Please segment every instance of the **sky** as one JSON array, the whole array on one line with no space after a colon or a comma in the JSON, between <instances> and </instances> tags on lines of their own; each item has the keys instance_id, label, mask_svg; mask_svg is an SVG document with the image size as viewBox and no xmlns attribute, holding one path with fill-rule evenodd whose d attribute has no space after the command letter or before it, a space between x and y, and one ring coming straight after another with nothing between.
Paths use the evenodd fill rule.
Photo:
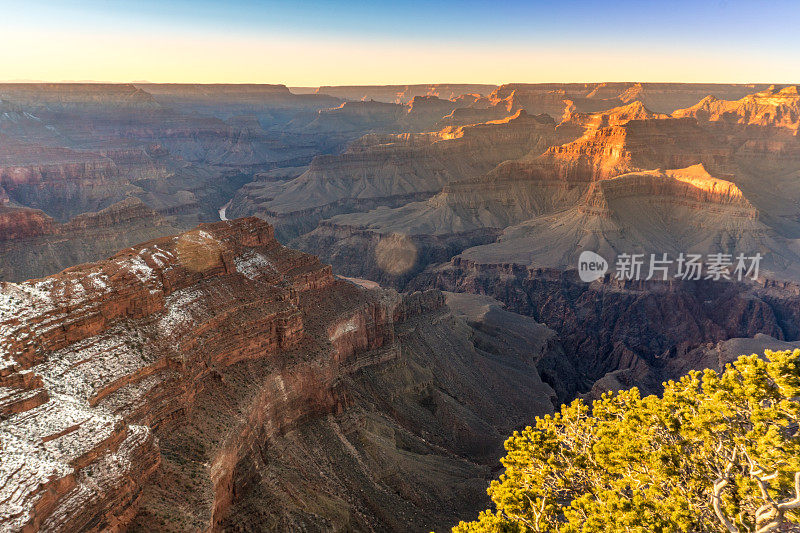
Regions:
<instances>
[{"instance_id":1,"label":"sky","mask_svg":"<svg viewBox=\"0 0 800 533\"><path fill-rule=\"evenodd\" d=\"M235 83L280 83L292 86L368 84L647 81L752 83L800 83L800 41L797 37L800 1L627 1L462 0L450 2L333 0L302 1L112 0L0 0L0 81L69 81Z\"/></svg>"}]
</instances>

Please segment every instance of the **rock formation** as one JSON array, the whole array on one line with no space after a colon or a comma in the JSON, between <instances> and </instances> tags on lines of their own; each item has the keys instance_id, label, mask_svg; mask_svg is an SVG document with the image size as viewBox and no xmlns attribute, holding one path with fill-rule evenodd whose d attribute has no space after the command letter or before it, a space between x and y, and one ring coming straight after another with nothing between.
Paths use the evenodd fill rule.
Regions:
<instances>
[{"instance_id":1,"label":"rock formation","mask_svg":"<svg viewBox=\"0 0 800 533\"><path fill-rule=\"evenodd\" d=\"M599 233L602 242L604 231L625 233L629 225L634 229L642 224L636 217L650 217L639 209L637 201L628 200L631 205L625 222L611 227L608 217L588 222L585 208L598 201L597 192L613 185L593 185L602 180L612 180L618 192L635 183L630 179L616 180L623 174L651 169L680 169L702 164L703 168L697 167L701 190L715 180L705 169L712 169L719 175L731 168L734 151L699 126L693 119L635 118L647 112L637 103L614 111L582 116L579 121L589 132L575 141L550 147L543 154L539 147L520 159L504 161L485 175L447 183L439 194L425 201L409 203L394 209L380 208L364 213L341 215L322 222L318 228L293 242L300 248L320 255L344 274L378 280L400 287L429 264L443 261L463 249L492 242L507 228L522 224L534 235L543 232L535 241L542 249L563 250L563 246L589 245L582 235ZM400 272L388 272L375 260L377 247L388 241L394 249L400 241L415 255L411 265ZM562 217L568 227L574 228L574 238L533 225L536 219L549 216ZM664 180L655 179L647 189L650 196L671 195L678 172L666 176L660 170L656 175L664 176ZM514 254L535 255L530 241L507 241ZM669 237L652 241L658 230L654 228L652 233L637 233L644 243L669 241ZM559 257L557 267L573 266L571 253ZM564 227L550 218L541 218L544 227ZM680 234L688 229L679 219L671 230ZM724 216L718 216L717 232L725 230ZM624 242L638 249L641 243L636 237ZM678 238L668 250L687 244L686 240ZM760 234L764 227L753 225L750 235ZM616 123L593 130L589 124ZM748 206L748 221L755 218L753 206ZM638 196L641 191L634 186L629 196ZM499 243L486 250L500 249L503 245ZM662 183L670 184L662 190L656 186ZM694 192L687 192L687 198L693 198ZM794 257L793 252L781 256Z\"/></svg>"},{"instance_id":2,"label":"rock formation","mask_svg":"<svg viewBox=\"0 0 800 533\"><path fill-rule=\"evenodd\" d=\"M0 285L0 502L0 529L44 529L56 531L231 529L425 529L447 527L485 503L484 487L505 434L534 415L552 411L554 392L539 379L537 365L562 353L552 331L520 316L512 336L501 331L508 324L462 300L454 317L438 290L402 295L383 289L369 290L337 278L315 258L280 246L268 225L252 218L200 226L196 230L125 249L106 261L74 267L47 278Z\"/></svg>"},{"instance_id":3,"label":"rock formation","mask_svg":"<svg viewBox=\"0 0 800 533\"><path fill-rule=\"evenodd\" d=\"M508 84L498 87L489 97L490 101L509 110L523 108L532 113L549 113L555 120L560 120L565 112L574 108L581 112L594 113L638 101L651 110L658 113L671 113L676 110L692 105L708 95L723 99L733 98L737 99L767 87L762 85L695 84L685 83L619 83L576 83Z\"/></svg>"}]
</instances>

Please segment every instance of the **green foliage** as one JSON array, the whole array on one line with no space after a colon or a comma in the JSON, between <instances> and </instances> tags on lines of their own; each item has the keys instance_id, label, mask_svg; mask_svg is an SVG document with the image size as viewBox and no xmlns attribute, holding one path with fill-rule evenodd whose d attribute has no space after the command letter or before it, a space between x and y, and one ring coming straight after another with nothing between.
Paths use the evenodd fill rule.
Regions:
<instances>
[{"instance_id":1,"label":"green foliage","mask_svg":"<svg viewBox=\"0 0 800 533\"><path fill-rule=\"evenodd\" d=\"M742 356L720 374L711 370L691 372L679 381L665 383L664 395L642 397L637 389L605 394L590 407L578 399L557 414L536 419L535 426L513 434L506 442L505 473L487 489L497 511L484 511L475 522L462 522L452 530L457 533L542 531L563 533L620 531L631 532L767 532L788 530L789 524L799 524L800 502L800 350Z\"/></svg>"}]
</instances>

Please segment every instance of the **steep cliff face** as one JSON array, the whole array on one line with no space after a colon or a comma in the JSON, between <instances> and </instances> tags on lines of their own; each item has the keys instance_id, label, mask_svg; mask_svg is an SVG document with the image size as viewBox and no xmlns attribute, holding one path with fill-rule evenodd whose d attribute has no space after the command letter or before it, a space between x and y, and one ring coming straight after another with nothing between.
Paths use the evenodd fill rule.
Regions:
<instances>
[{"instance_id":1,"label":"steep cliff face","mask_svg":"<svg viewBox=\"0 0 800 533\"><path fill-rule=\"evenodd\" d=\"M666 171L644 171L622 174L613 178L602 180L592 183L582 204L585 210L594 210L599 214L612 216L612 210L620 207L615 204L631 197L652 197L661 199L666 202L673 201L678 204L695 203L699 209L711 210L713 206L730 206L739 210L738 216L731 210L730 215L754 219L758 216L756 209L744 196L741 190L732 182L712 177L701 164L681 169L674 169Z\"/></svg>"},{"instance_id":2,"label":"steep cliff face","mask_svg":"<svg viewBox=\"0 0 800 533\"><path fill-rule=\"evenodd\" d=\"M487 179L511 180L520 179L561 180L571 182L583 182L594 181L637 170L682 168L700 163L713 171L724 168L729 164L733 154L731 148L719 143L710 133L699 127L694 119L646 119L628 121L623 124L598 129L570 143L552 147L539 157L507 162L496 169Z\"/></svg>"},{"instance_id":3,"label":"steep cliff face","mask_svg":"<svg viewBox=\"0 0 800 533\"><path fill-rule=\"evenodd\" d=\"M21 141L2 135L0 139L0 183L8 196L18 204L44 210L60 220L64 220L79 213L104 207L121 199L133 189L130 185L120 178L118 169L113 160L100 154L57 147L50 147Z\"/></svg>"},{"instance_id":4,"label":"steep cliff face","mask_svg":"<svg viewBox=\"0 0 800 533\"><path fill-rule=\"evenodd\" d=\"M557 129L565 133L571 132L577 137L607 127L621 125L631 120L666 119L668 115L650 112L640 101L636 100L629 104L594 113L580 112L573 104L569 104Z\"/></svg>"},{"instance_id":5,"label":"steep cliff face","mask_svg":"<svg viewBox=\"0 0 800 533\"><path fill-rule=\"evenodd\" d=\"M523 108L533 113L549 113L555 120L560 120L565 112L574 108L579 111L592 113L609 109L637 101L657 113L669 113L690 106L709 95L724 99L737 99L767 87L766 85L738 84L647 83L617 82L615 83L575 83L507 84L499 87L488 97L496 105L501 105L511 109Z\"/></svg>"},{"instance_id":6,"label":"steep cliff face","mask_svg":"<svg viewBox=\"0 0 800 533\"><path fill-rule=\"evenodd\" d=\"M763 215L733 183L711 177L700 166L686 169L631 173L594 183L576 205L565 210L540 216L506 228L496 242L464 250L460 258L484 265L514 264L532 268L576 269L581 252L588 250L600 254L614 267L620 253L641 253L646 258L667 253L674 261L680 253L708 254L730 254L732 259L741 253L748 257L761 253L760 271L763 276L780 279L798 279L800 272L797 267L800 256L794 243L765 221ZM646 265L642 275L647 276Z\"/></svg>"},{"instance_id":7,"label":"steep cliff face","mask_svg":"<svg viewBox=\"0 0 800 533\"><path fill-rule=\"evenodd\" d=\"M344 274L378 280L399 287L430 264L441 261L470 246L485 245L497 239L505 229L519 225L531 231L527 239L489 246L486 251L503 249L517 257L524 255L529 260L548 248L568 252L563 255L553 252L544 264L551 266L571 265L574 251L591 242L620 241L619 236L628 232L634 234L624 242L637 249L649 239L679 247L686 244L686 226L680 219L665 212L666 219L653 225L634 198L645 198L667 210L668 206L699 200L688 213L691 228L700 227L705 238L714 231L729 231L722 215L711 215L715 222L703 224L699 205L711 205L721 199L703 194L708 187L736 188L732 183L717 181L705 169L731 169L733 150L697 125L693 119L641 118L655 116L638 103L605 112L575 115L558 126L571 125L559 135L566 135L581 127L589 131L579 139L541 151L541 146L520 159L504 161L483 176L451 181L439 193L425 201L408 203L395 209L379 208L363 213L343 214L322 222L317 229L292 242L300 248L322 256ZM755 207L748 205L748 229L736 229L738 234L757 235L765 231L755 223ZM613 196L614 210L623 220L596 217L609 209L606 194ZM655 172L650 180L643 171L657 168L673 170ZM462 128L471 134L481 135L480 126ZM641 177L619 179L620 175L637 171ZM657 235L665 225L675 237ZM388 268L380 258L390 249Z\"/></svg>"},{"instance_id":8,"label":"steep cliff face","mask_svg":"<svg viewBox=\"0 0 800 533\"><path fill-rule=\"evenodd\" d=\"M253 218L200 226L194 231L152 241L120 252L106 261L78 266L51 277L0 286L0 497L0 527L14 530L43 528L56 531L231 529L380 530L404 526L419 530L449 526L485 502L484 487L504 434L523 421L552 409L553 391L539 379L536 363L561 349L550 332L529 320L518 328L541 340L533 344L508 342L494 330L479 331L480 316L467 323L451 314L438 290L401 296L392 291L368 290L333 277L330 267L307 255L280 246L268 225ZM499 355L490 346L504 341L509 348Z\"/></svg>"},{"instance_id":9,"label":"steep cliff face","mask_svg":"<svg viewBox=\"0 0 800 533\"><path fill-rule=\"evenodd\" d=\"M574 269L583 250L598 252L613 265L618 253L669 254L690 253L763 254L762 271L780 278L795 279L800 273L796 266L800 256L793 242L762 221L760 212L732 182L712 177L700 164L686 169L634 172L591 183L588 188L513 182L506 187L465 189L454 187L424 203L415 203L396 209L379 209L363 214L342 215L321 223L319 228L294 242L299 247L321 255L343 273L377 280L401 288L429 265L443 262L460 252L463 258L486 264L514 264L561 269Z\"/></svg>"},{"instance_id":10,"label":"steep cliff face","mask_svg":"<svg viewBox=\"0 0 800 533\"><path fill-rule=\"evenodd\" d=\"M690 106L709 95L722 99L736 99L768 87L763 84L704 84L700 83L692 84L662 83L632 83L618 97L623 102L640 101L648 108L661 113L672 113L677 110Z\"/></svg>"},{"instance_id":11,"label":"steep cliff face","mask_svg":"<svg viewBox=\"0 0 800 533\"><path fill-rule=\"evenodd\" d=\"M560 120L568 109L577 107L582 111L593 112L611 108L620 105L619 99L590 99L586 96L591 92L595 84L506 84L497 88L489 97L493 105L512 112L522 108L533 114L546 113L556 120Z\"/></svg>"}]
</instances>

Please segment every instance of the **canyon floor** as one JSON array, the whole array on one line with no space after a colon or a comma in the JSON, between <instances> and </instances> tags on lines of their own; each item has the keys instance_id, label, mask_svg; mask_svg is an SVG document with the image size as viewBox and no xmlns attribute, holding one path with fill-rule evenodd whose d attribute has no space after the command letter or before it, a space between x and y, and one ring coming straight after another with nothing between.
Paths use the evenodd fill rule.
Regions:
<instances>
[{"instance_id":1,"label":"canyon floor","mask_svg":"<svg viewBox=\"0 0 800 533\"><path fill-rule=\"evenodd\" d=\"M800 347L800 97L797 86L654 83L590 83L582 84L432 85L296 88L262 85L102 84L0 84L0 531L443 531L487 506L486 483L498 475L503 439L563 403L637 385L648 394L691 369L720 368L741 353ZM631 254L727 258L723 275L685 278L673 263L659 276L618 277L614 266ZM587 283L576 270L585 250L605 258L609 272ZM738 280L734 270L736 256L760 257L759 269Z\"/></svg>"}]
</instances>

